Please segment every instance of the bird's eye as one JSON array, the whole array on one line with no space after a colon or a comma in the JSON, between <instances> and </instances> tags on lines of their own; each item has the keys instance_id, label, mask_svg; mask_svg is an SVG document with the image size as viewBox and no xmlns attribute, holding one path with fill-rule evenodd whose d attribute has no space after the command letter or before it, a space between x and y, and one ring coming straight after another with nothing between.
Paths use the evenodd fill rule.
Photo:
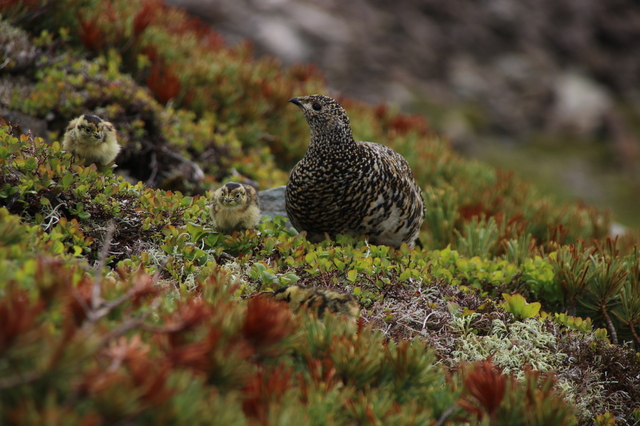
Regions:
<instances>
[{"instance_id":1,"label":"bird's eye","mask_svg":"<svg viewBox=\"0 0 640 426\"><path fill-rule=\"evenodd\" d=\"M313 103L312 108L316 111L320 111L322 108L322 106L318 103Z\"/></svg>"},{"instance_id":2,"label":"bird's eye","mask_svg":"<svg viewBox=\"0 0 640 426\"><path fill-rule=\"evenodd\" d=\"M85 127L85 132L87 133L91 133L91 130L87 127L86 129Z\"/></svg>"}]
</instances>

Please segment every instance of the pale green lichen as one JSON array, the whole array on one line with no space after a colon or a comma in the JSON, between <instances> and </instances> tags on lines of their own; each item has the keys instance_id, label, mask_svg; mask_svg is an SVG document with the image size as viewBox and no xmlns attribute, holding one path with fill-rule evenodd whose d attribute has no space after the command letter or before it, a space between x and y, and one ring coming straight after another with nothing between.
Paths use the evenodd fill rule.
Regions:
<instances>
[{"instance_id":1,"label":"pale green lichen","mask_svg":"<svg viewBox=\"0 0 640 426\"><path fill-rule=\"evenodd\" d=\"M534 319L508 324L498 319L493 321L490 334L486 336L479 336L473 333L472 323L480 314L474 313L467 316L455 318L451 327L462 334L453 353L456 362L471 362L483 360L489 357L507 373L513 373L518 380L522 380L524 376L523 368L527 366L545 373L556 373L558 377L556 387L573 406L577 417L587 420L605 409L601 399L605 389L599 373L579 367L568 355L558 350L556 335L543 330L544 322ZM583 380L570 380L578 374L584 376Z\"/></svg>"},{"instance_id":2,"label":"pale green lichen","mask_svg":"<svg viewBox=\"0 0 640 426\"><path fill-rule=\"evenodd\" d=\"M524 378L523 367L528 366L535 370L543 372L550 372L559 368L566 359L567 355L556 350L556 339L554 335L543 330L543 323L536 319L531 319L524 321L508 324L496 318L492 323L492 328L490 334L485 336L478 336L470 331L469 325L473 318L473 314L453 321L452 325L462 333L452 354L456 362L471 362L483 360L489 357L507 373L514 373L518 379Z\"/></svg>"},{"instance_id":3,"label":"pale green lichen","mask_svg":"<svg viewBox=\"0 0 640 426\"><path fill-rule=\"evenodd\" d=\"M220 267L220 270L229 274L231 284L239 286L240 294L249 294L259 290L260 284L256 282L252 282L248 280L251 267L248 265L244 265L236 260L225 264Z\"/></svg>"},{"instance_id":4,"label":"pale green lichen","mask_svg":"<svg viewBox=\"0 0 640 426\"><path fill-rule=\"evenodd\" d=\"M14 27L7 20L2 20L0 15L0 69L4 71L14 72L18 72L33 64L39 53L37 48L30 42L27 32L20 28Z\"/></svg>"}]
</instances>

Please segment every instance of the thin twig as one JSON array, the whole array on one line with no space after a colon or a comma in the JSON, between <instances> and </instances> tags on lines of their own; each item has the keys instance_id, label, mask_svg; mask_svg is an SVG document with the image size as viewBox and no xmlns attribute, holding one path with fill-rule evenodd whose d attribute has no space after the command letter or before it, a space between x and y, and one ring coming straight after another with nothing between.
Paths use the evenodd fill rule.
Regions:
<instances>
[{"instance_id":1,"label":"thin twig","mask_svg":"<svg viewBox=\"0 0 640 426\"><path fill-rule=\"evenodd\" d=\"M102 347L108 343L111 340L139 326L141 329L145 329L145 325L144 322L152 313L156 311L162 301L162 297L156 297L152 302L150 306L148 311L144 313L141 317L133 320L130 320L120 325L113 330L108 333L102 338L100 343L98 347Z\"/></svg>"},{"instance_id":2,"label":"thin twig","mask_svg":"<svg viewBox=\"0 0 640 426\"><path fill-rule=\"evenodd\" d=\"M152 172L148 179L146 180L145 185L150 186L155 186L155 179L157 175L158 171L158 164L157 157L156 153L152 151L151 155L151 159L150 166Z\"/></svg>"},{"instance_id":3,"label":"thin twig","mask_svg":"<svg viewBox=\"0 0 640 426\"><path fill-rule=\"evenodd\" d=\"M438 420L437 424L439 425L443 425L447 419L453 412L455 409L457 405L458 404L454 404L446 410L443 413Z\"/></svg>"},{"instance_id":4,"label":"thin twig","mask_svg":"<svg viewBox=\"0 0 640 426\"><path fill-rule=\"evenodd\" d=\"M125 294L116 299L109 302L105 302L100 310L93 313L95 321L109 314L112 310L116 308L131 298L137 291L134 287ZM151 278L153 284L157 284L157 282L162 271L171 258L170 256L163 260L159 267ZM156 299L153 300L152 305L156 303Z\"/></svg>"},{"instance_id":5,"label":"thin twig","mask_svg":"<svg viewBox=\"0 0 640 426\"><path fill-rule=\"evenodd\" d=\"M91 314L91 309L79 295L75 288L72 288L72 293L77 302L78 302L84 311L88 319Z\"/></svg>"},{"instance_id":6,"label":"thin twig","mask_svg":"<svg viewBox=\"0 0 640 426\"><path fill-rule=\"evenodd\" d=\"M221 258L226 259L231 261L235 261L236 259L236 258L229 254L225 252L223 252L219 255L220 257Z\"/></svg>"},{"instance_id":7,"label":"thin twig","mask_svg":"<svg viewBox=\"0 0 640 426\"><path fill-rule=\"evenodd\" d=\"M245 299L249 299L252 298L265 294L273 294L276 292L272 291L261 291L263 292L256 293L252 295L246 297Z\"/></svg>"},{"instance_id":8,"label":"thin twig","mask_svg":"<svg viewBox=\"0 0 640 426\"><path fill-rule=\"evenodd\" d=\"M103 241L102 249L100 254L99 261L94 274L94 279L91 302L92 311L97 311L101 303L102 272L102 271L105 266L115 229L115 222L112 218L108 224L106 234ZM94 322L93 314L90 319Z\"/></svg>"}]
</instances>

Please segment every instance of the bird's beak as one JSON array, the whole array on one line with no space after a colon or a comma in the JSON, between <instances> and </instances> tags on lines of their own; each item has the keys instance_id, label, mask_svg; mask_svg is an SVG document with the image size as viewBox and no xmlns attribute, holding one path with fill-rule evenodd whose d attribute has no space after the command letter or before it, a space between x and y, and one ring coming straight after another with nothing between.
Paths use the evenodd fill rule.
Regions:
<instances>
[{"instance_id":1,"label":"bird's beak","mask_svg":"<svg viewBox=\"0 0 640 426\"><path fill-rule=\"evenodd\" d=\"M298 97L293 97L287 102L290 102L298 106L298 107L302 107L302 104L300 102Z\"/></svg>"}]
</instances>

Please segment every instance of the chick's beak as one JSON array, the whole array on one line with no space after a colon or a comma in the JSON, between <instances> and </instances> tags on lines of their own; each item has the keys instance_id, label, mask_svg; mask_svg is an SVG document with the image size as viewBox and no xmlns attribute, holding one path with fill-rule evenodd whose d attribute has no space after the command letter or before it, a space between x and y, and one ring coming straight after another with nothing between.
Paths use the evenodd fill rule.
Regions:
<instances>
[{"instance_id":1,"label":"chick's beak","mask_svg":"<svg viewBox=\"0 0 640 426\"><path fill-rule=\"evenodd\" d=\"M302 104L300 102L298 97L293 97L287 102L290 102L298 106L298 107L302 107Z\"/></svg>"}]
</instances>

